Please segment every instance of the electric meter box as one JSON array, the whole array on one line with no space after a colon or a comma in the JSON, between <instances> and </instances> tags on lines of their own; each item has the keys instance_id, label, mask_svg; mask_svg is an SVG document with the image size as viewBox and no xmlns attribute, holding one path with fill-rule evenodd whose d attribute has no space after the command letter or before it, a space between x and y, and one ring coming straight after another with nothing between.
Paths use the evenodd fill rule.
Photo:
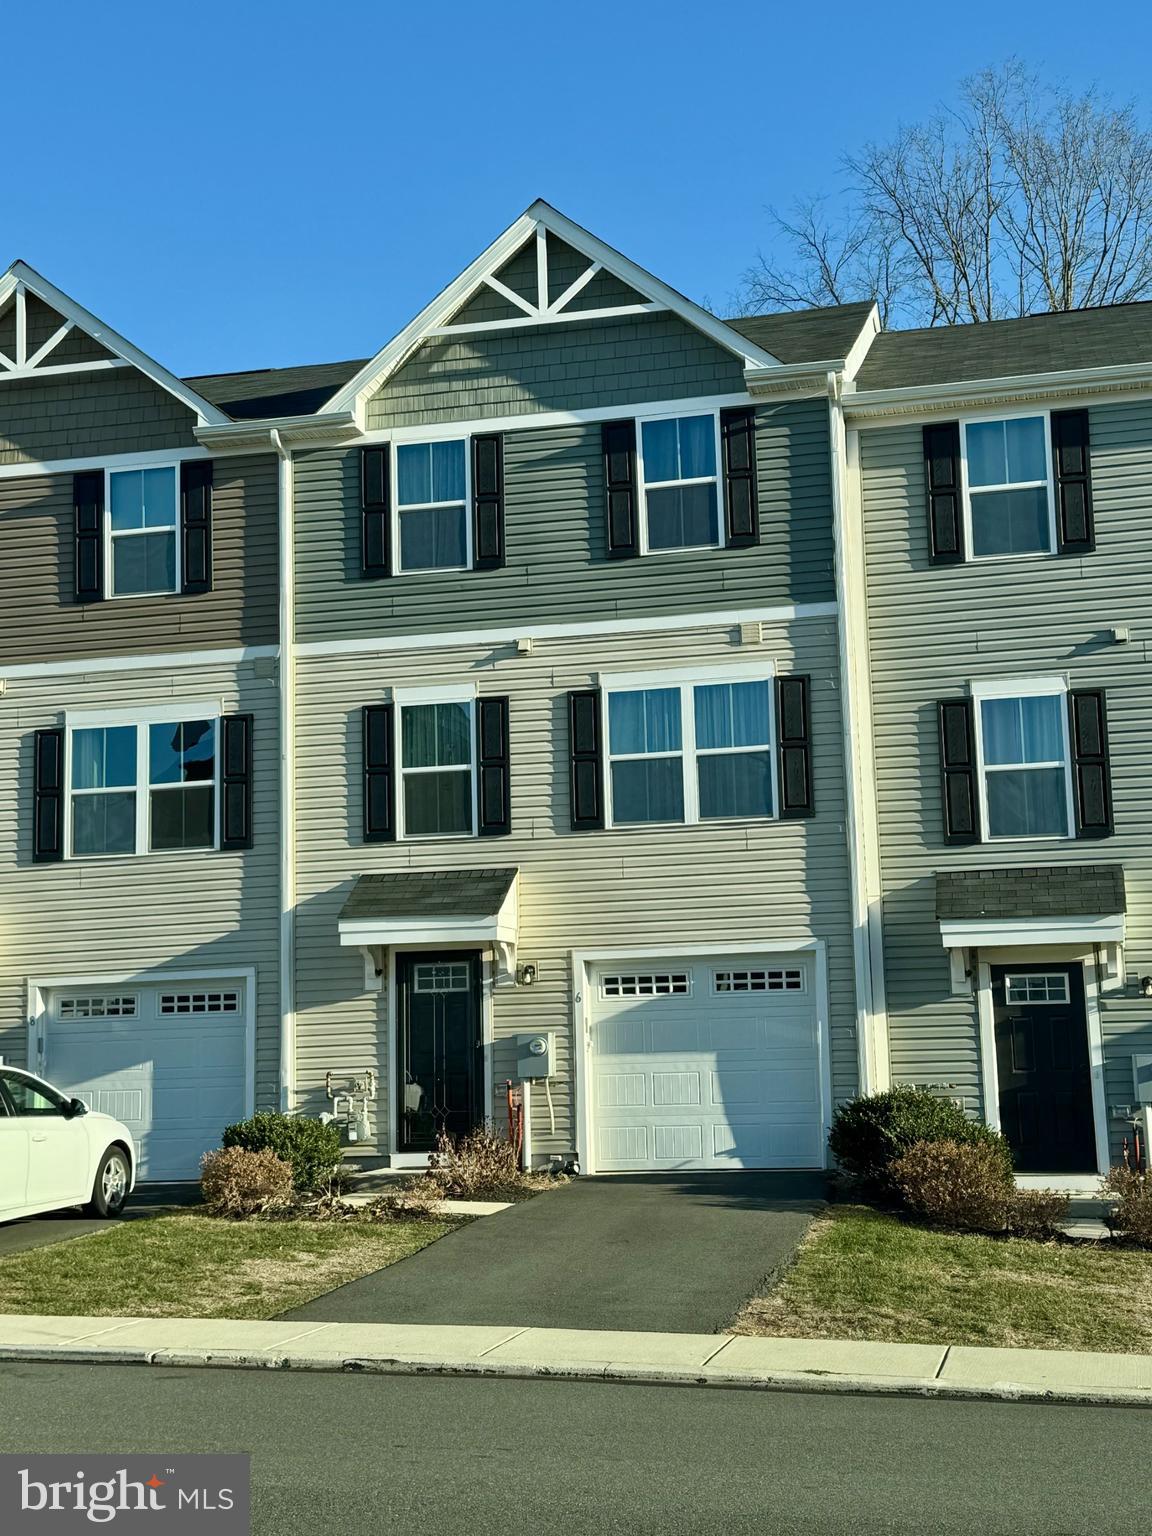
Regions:
<instances>
[{"instance_id":1,"label":"electric meter box","mask_svg":"<svg viewBox=\"0 0 1152 1536\"><path fill-rule=\"evenodd\" d=\"M517 1035L516 1039L517 1055L517 1076L520 1081L553 1077L555 1069L555 1034L551 1031Z\"/></svg>"}]
</instances>

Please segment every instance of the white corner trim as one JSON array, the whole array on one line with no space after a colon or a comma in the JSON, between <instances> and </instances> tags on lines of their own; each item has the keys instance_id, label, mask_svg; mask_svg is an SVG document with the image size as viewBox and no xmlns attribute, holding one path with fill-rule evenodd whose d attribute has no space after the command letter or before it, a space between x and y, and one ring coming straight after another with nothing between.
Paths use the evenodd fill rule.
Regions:
<instances>
[{"instance_id":1,"label":"white corner trim","mask_svg":"<svg viewBox=\"0 0 1152 1536\"><path fill-rule=\"evenodd\" d=\"M277 644L155 654L71 659L57 662L0 664L0 681L159 670L168 671L174 668L231 666L258 659L278 657L279 651Z\"/></svg>"},{"instance_id":2,"label":"white corner trim","mask_svg":"<svg viewBox=\"0 0 1152 1536\"><path fill-rule=\"evenodd\" d=\"M606 635L651 633L708 628L733 628L746 623L771 623L835 617L838 609L834 601L740 610L719 610L715 612L634 618L617 618L560 624L521 623L514 627L459 631L431 632L378 637L364 637L299 643L295 648L298 659L342 655L386 654L414 650L460 648L512 644L529 632L535 641Z\"/></svg>"},{"instance_id":3,"label":"white corner trim","mask_svg":"<svg viewBox=\"0 0 1152 1536\"><path fill-rule=\"evenodd\" d=\"M976 918L939 920L942 947L948 949L983 947L1121 944L1125 941L1125 918L1123 914L1110 915L998 919Z\"/></svg>"}]
</instances>

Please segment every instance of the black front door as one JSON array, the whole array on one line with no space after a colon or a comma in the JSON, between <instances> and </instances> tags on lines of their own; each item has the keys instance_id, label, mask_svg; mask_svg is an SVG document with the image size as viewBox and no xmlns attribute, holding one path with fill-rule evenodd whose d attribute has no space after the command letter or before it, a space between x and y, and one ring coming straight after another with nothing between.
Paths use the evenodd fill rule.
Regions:
<instances>
[{"instance_id":1,"label":"black front door","mask_svg":"<svg viewBox=\"0 0 1152 1536\"><path fill-rule=\"evenodd\" d=\"M1081 965L1023 964L991 967L1001 1127L1011 1147L1017 1171L1027 1173L1095 1173L1096 1159L1089 1050Z\"/></svg>"},{"instance_id":2,"label":"black front door","mask_svg":"<svg viewBox=\"0 0 1152 1536\"><path fill-rule=\"evenodd\" d=\"M440 1132L461 1136L482 1122L483 1082L479 955L474 952L399 954L398 959L398 1152L434 1151Z\"/></svg>"}]
</instances>

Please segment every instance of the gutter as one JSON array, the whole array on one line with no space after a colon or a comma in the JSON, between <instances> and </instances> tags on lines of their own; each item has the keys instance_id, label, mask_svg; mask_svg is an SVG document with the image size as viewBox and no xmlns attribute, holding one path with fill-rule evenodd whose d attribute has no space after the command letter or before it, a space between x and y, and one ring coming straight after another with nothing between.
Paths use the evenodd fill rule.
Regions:
<instances>
[{"instance_id":1,"label":"gutter","mask_svg":"<svg viewBox=\"0 0 1152 1536\"><path fill-rule=\"evenodd\" d=\"M294 486L291 454L278 428L271 428L265 440L276 452L279 462L279 683L278 716L279 760L279 1019L279 1108L290 1113L295 1103L295 916L296 894L295 865L295 688Z\"/></svg>"},{"instance_id":2,"label":"gutter","mask_svg":"<svg viewBox=\"0 0 1152 1536\"><path fill-rule=\"evenodd\" d=\"M996 405L1032 401L1077 394L1152 391L1152 362L948 382L910 387L853 391L845 394L845 406L850 420L864 420L876 417L918 415L930 410L963 409L983 404Z\"/></svg>"},{"instance_id":3,"label":"gutter","mask_svg":"<svg viewBox=\"0 0 1152 1536\"><path fill-rule=\"evenodd\" d=\"M352 441L361 435L353 412L347 411L324 414L230 422L223 426L197 426L196 431L197 440L205 447L219 453L234 453L266 450L271 439L278 439L285 445L297 448L338 445Z\"/></svg>"}]
</instances>

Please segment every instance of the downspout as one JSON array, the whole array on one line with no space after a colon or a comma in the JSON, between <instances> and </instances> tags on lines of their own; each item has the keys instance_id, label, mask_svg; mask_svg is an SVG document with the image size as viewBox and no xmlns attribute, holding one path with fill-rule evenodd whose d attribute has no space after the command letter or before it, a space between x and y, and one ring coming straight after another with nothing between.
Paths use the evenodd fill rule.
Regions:
<instances>
[{"instance_id":1,"label":"downspout","mask_svg":"<svg viewBox=\"0 0 1152 1536\"><path fill-rule=\"evenodd\" d=\"M279 1057L279 1101L281 1110L291 1112L295 1105L295 830L295 658L294 491L292 458L276 428L270 430L270 442L279 459L279 826L279 992L280 1014Z\"/></svg>"},{"instance_id":2,"label":"downspout","mask_svg":"<svg viewBox=\"0 0 1152 1536\"><path fill-rule=\"evenodd\" d=\"M885 999L871 742L871 705L867 674L863 560L854 473L850 471L841 374L828 373L828 383L838 645L841 690L854 967L859 1093L873 1093L889 1086L889 1060Z\"/></svg>"}]
</instances>

